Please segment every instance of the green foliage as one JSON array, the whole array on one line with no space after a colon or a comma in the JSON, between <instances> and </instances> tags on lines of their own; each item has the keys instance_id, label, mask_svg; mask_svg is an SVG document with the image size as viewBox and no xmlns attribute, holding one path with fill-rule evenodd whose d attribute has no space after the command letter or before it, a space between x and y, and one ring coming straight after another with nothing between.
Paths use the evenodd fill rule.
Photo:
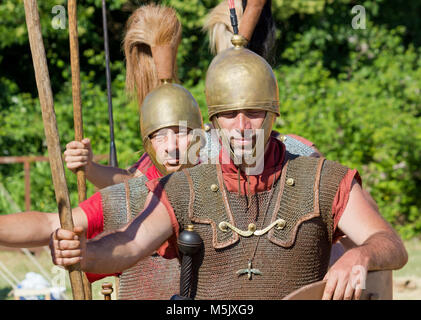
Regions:
<instances>
[{"instance_id":1,"label":"green foliage","mask_svg":"<svg viewBox=\"0 0 421 320\"><path fill-rule=\"evenodd\" d=\"M419 234L421 230L420 199L421 181L421 116L421 40L419 12L421 4L418 0L402 1L368 0L357 2L350 0L272 0L272 6L277 30L277 44L274 68L279 84L281 103L281 117L277 120L276 129L282 132L298 134L314 142L327 157L359 170L365 187L377 202L384 217L396 227L404 237L409 238ZM47 155L42 122L28 42L22 0L16 1L7 0L0 2L0 156ZM101 13L101 0L87 0L78 3L78 15L84 130L85 136L91 138L95 154L108 153L109 137ZM124 59L121 48L124 24L131 12L143 1L136 0L128 1L121 0L108 2L108 26L112 65L114 121L119 167L126 167L137 160L142 149L136 103L128 102L124 90ZM219 1L215 0L164 0L159 2L174 7L183 26L183 38L177 58L180 79L196 98L201 108L204 119L208 122L204 90L205 72L212 58L209 52L207 38L201 30L205 16ZM47 0L39 2L42 29L52 83L62 149L74 138L69 57L68 30L52 29L52 7L56 5L66 6L66 1ZM31 189L33 209L43 211L57 211L48 162L31 165ZM24 207L24 185L22 165L0 165L0 180L20 207ZM350 10L358 3L366 9L367 21L365 30L354 30L351 26L353 15ZM66 170L72 205L77 203L75 175ZM4 199L0 199L0 213L11 212L11 206ZM93 187L89 184L88 195L94 193Z\"/></svg>"},{"instance_id":2,"label":"green foliage","mask_svg":"<svg viewBox=\"0 0 421 320\"><path fill-rule=\"evenodd\" d=\"M2 156L47 155L46 144L40 107L37 99L32 98L27 94L20 94L15 97L15 105L9 109L1 110L0 141ZM113 98L113 111L115 126L115 141L118 153L119 166L125 168L137 161L142 150L142 143L140 138L139 123L136 103L128 103L123 87L124 81L124 75L119 75L112 84L115 91ZM91 77L82 74L82 89L84 136L91 138L94 154L107 154L109 150L109 131L106 92L93 82ZM51 177L49 163L33 163L31 167L31 194L33 210L46 211L57 211ZM71 84L67 81L63 87L63 91L55 96L55 109L62 150L64 151L66 143L74 139L72 98L71 97ZM1 182L6 187L14 200L20 207L24 209L24 181L22 165L0 165ZM75 176L66 169L66 176L71 194L71 203L77 204L77 189ZM0 202L1 213L9 210L7 204ZM94 188L89 184L88 194L93 194Z\"/></svg>"},{"instance_id":3,"label":"green foliage","mask_svg":"<svg viewBox=\"0 0 421 320\"><path fill-rule=\"evenodd\" d=\"M275 18L279 21L284 21L294 14L298 13L303 14L314 14L322 11L327 3L332 3L334 0L297 0L293 1L285 0L273 0L273 9Z\"/></svg>"},{"instance_id":4,"label":"green foliage","mask_svg":"<svg viewBox=\"0 0 421 320\"><path fill-rule=\"evenodd\" d=\"M347 11L338 11L336 6L326 8L323 16L328 22L321 28L311 24L300 27L302 31L292 35L282 54L283 64L275 70L279 80L281 103L281 117L277 123L278 130L287 133L296 133L313 141L326 156L358 170L362 175L364 186L377 202L384 217L396 226L404 237L412 237L421 231L420 207L421 167L418 156L421 152L421 98L420 94L421 78L420 49L411 44L405 45L404 36L407 30L402 26L390 29L383 25L376 25L368 21L366 30L354 30L348 26ZM316 15L311 18L317 20L322 17Z\"/></svg>"}]
</instances>

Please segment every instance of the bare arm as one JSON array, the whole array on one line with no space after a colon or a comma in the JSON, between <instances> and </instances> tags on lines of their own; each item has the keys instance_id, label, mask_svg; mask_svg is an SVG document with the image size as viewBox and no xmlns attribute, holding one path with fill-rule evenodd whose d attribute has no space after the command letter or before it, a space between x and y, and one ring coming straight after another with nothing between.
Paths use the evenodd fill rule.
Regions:
<instances>
[{"instance_id":1,"label":"bare arm","mask_svg":"<svg viewBox=\"0 0 421 320\"><path fill-rule=\"evenodd\" d=\"M150 192L146 203L145 208L138 216L122 229L107 233L88 241L85 243L84 237L75 237L75 233L60 229L54 236L52 254L54 263L59 265L66 266L81 262L81 267L84 271L96 273L110 273L119 272L130 267L143 258L153 253L166 240L172 235L173 231L170 218L164 205Z\"/></svg>"},{"instance_id":2,"label":"bare arm","mask_svg":"<svg viewBox=\"0 0 421 320\"><path fill-rule=\"evenodd\" d=\"M323 299L350 299L353 297L357 299L361 296L362 288L355 285L359 279L365 279L368 270L383 270L398 269L404 266L408 259L408 255L401 239L393 229L381 216L364 193L359 184L354 181L347 205L339 221L338 226L353 243L357 246L350 249L343 254L331 268L324 278L328 280L324 292Z\"/></svg>"},{"instance_id":3,"label":"bare arm","mask_svg":"<svg viewBox=\"0 0 421 320\"><path fill-rule=\"evenodd\" d=\"M48 245L51 233L55 230L60 227L59 215L56 213L50 213L31 211L24 212L5 215L0 215L0 245L12 247L16 247L25 248ZM85 214L79 207L72 210L72 213L75 226L80 226L85 230L87 227L87 219Z\"/></svg>"},{"instance_id":4,"label":"bare arm","mask_svg":"<svg viewBox=\"0 0 421 320\"><path fill-rule=\"evenodd\" d=\"M90 140L86 138L81 141L72 141L66 145L66 150L64 153L64 158L67 164L67 168L76 173L76 169L85 166L86 174L86 178L98 188L104 188L108 186L123 182L135 176L127 170L99 164L93 161L93 155Z\"/></svg>"},{"instance_id":5,"label":"bare arm","mask_svg":"<svg viewBox=\"0 0 421 320\"><path fill-rule=\"evenodd\" d=\"M102 165L95 162L92 162L90 166L86 170L86 176L89 181L94 184L97 188L101 189L115 184L122 183L129 179L135 177L129 171L124 169L107 166Z\"/></svg>"},{"instance_id":6,"label":"bare arm","mask_svg":"<svg viewBox=\"0 0 421 320\"><path fill-rule=\"evenodd\" d=\"M338 226L348 237L352 241L358 246L352 250L360 253L367 261L368 270L379 270L398 269L402 267L406 264L408 257L407 253L402 241L396 232L384 219L370 202L358 183L354 183L347 206L339 222Z\"/></svg>"}]
</instances>

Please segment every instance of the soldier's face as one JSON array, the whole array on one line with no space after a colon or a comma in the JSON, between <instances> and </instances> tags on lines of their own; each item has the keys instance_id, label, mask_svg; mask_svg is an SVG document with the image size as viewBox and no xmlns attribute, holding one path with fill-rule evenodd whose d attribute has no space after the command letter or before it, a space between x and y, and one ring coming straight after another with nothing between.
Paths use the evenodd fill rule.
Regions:
<instances>
[{"instance_id":1,"label":"soldier's face","mask_svg":"<svg viewBox=\"0 0 421 320\"><path fill-rule=\"evenodd\" d=\"M249 109L251 110L228 111L218 114L218 122L221 128L221 129L229 131L229 142L231 147L236 154L239 155L247 156L247 154L252 152L252 150L256 143L257 130L261 128L266 115L266 111Z\"/></svg>"},{"instance_id":2,"label":"soldier's face","mask_svg":"<svg viewBox=\"0 0 421 320\"><path fill-rule=\"evenodd\" d=\"M190 129L184 127L172 126L158 130L151 135L151 144L155 151L156 157L158 162L164 165L169 173L174 172L180 169L182 162L188 149L190 138L190 134L189 136Z\"/></svg>"}]
</instances>

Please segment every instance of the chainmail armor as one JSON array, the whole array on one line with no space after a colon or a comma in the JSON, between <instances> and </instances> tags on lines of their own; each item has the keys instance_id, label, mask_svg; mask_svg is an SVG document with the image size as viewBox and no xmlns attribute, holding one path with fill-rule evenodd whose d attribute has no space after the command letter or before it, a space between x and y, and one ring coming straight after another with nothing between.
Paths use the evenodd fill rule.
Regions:
<instances>
[{"instance_id":1,"label":"chainmail armor","mask_svg":"<svg viewBox=\"0 0 421 320\"><path fill-rule=\"evenodd\" d=\"M322 279L327 271L329 260L333 225L331 209L332 203L340 182L348 169L334 162L310 157L291 157L274 187L273 193L270 199L270 191L261 192L249 197L227 192L218 175L217 165L201 165L173 174L167 178L172 183L167 183L164 187L181 227L187 223L192 223L204 242L204 247L195 264L195 275L193 293L196 299L280 299L300 287ZM256 248L258 237L254 235L248 238L238 236L234 231L222 232L217 226L223 220L243 230L247 230L248 223L254 222L258 229L262 229L279 217L287 221L283 230L272 230L261 237ZM252 258L252 267L260 270L263 275L252 275L252 279L248 280L246 275L237 276L236 271L245 268ZM224 203L224 192L229 203L230 215ZM294 185L285 184L288 178L294 178ZM220 188L213 192L210 187L214 183ZM188 183L189 189L184 189Z\"/></svg>"},{"instance_id":2,"label":"chainmail armor","mask_svg":"<svg viewBox=\"0 0 421 320\"><path fill-rule=\"evenodd\" d=\"M178 259L174 259L168 260L156 254L144 259L122 273L120 279L118 299L129 300L141 300L145 299L154 300L168 300L173 295L179 291L179 277L180 271ZM101 190L102 203L104 214L104 231L112 230L120 228L142 211L149 191L145 185L147 179L144 175L140 177L131 179L124 183L111 186Z\"/></svg>"},{"instance_id":3,"label":"chainmail armor","mask_svg":"<svg viewBox=\"0 0 421 320\"><path fill-rule=\"evenodd\" d=\"M292 137L288 135L285 135L284 138L283 142L287 150L292 154L294 154L302 156L311 156L315 151L315 149Z\"/></svg>"}]
</instances>

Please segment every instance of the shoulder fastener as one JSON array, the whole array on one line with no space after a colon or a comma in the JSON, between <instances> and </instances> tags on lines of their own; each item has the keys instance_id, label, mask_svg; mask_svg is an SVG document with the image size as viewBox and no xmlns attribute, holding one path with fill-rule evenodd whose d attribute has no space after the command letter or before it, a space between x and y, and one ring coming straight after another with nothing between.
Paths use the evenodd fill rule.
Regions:
<instances>
[{"instance_id":1,"label":"shoulder fastener","mask_svg":"<svg viewBox=\"0 0 421 320\"><path fill-rule=\"evenodd\" d=\"M286 184L290 186L293 186L295 184L295 180L293 178L289 178L286 180Z\"/></svg>"}]
</instances>

